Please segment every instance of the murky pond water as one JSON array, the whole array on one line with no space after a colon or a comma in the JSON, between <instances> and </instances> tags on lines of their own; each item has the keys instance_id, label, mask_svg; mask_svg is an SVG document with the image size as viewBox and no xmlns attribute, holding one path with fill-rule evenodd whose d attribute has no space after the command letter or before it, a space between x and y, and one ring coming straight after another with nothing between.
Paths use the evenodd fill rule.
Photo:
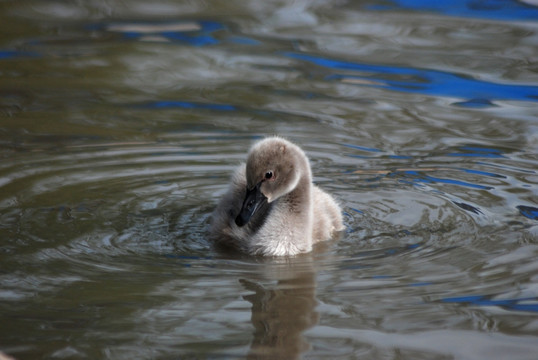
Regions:
<instances>
[{"instance_id":1,"label":"murky pond water","mask_svg":"<svg viewBox=\"0 0 538 360\"><path fill-rule=\"evenodd\" d=\"M67 1L1 1L0 7L0 351L20 359L58 358L127 359L233 358L392 359L536 359L538 347L538 7L518 1L450 1L446 5L425 1L299 1L295 2ZM319 246L312 254L284 259L264 259L217 252L206 239L210 214L234 169L255 139L274 134L281 134L302 146L310 157L316 183L337 197L344 208L346 229L338 240Z\"/></svg>"}]
</instances>

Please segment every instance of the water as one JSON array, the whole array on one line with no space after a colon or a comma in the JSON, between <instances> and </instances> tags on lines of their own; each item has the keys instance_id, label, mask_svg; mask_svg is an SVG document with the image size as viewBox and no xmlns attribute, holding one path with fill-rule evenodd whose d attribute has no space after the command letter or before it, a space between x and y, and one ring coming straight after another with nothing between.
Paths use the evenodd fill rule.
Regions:
<instances>
[{"instance_id":1,"label":"water","mask_svg":"<svg viewBox=\"0 0 538 360\"><path fill-rule=\"evenodd\" d=\"M374 359L535 359L538 352L538 67L538 7L515 1L455 1L442 5L419 1L178 2L174 1L83 2L3 1L0 6L0 350L19 359L245 358ZM263 259L217 252L206 239L209 217L232 172L255 139L279 133L301 145L310 156L316 183L339 199L345 211L346 230L339 239L317 247L313 253L289 259Z\"/></svg>"}]
</instances>

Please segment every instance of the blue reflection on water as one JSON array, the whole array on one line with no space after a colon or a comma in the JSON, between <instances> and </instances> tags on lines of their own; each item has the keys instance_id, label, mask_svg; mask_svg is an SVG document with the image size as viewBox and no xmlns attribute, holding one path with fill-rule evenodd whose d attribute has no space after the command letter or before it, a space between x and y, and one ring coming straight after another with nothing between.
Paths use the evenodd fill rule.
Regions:
<instances>
[{"instance_id":1,"label":"blue reflection on water","mask_svg":"<svg viewBox=\"0 0 538 360\"><path fill-rule=\"evenodd\" d=\"M427 175L422 175L417 171L404 171L403 173L407 175L411 175L414 182L431 183L441 183L466 187L484 190L490 190L494 187L481 185L458 180L441 178Z\"/></svg>"},{"instance_id":2,"label":"blue reflection on water","mask_svg":"<svg viewBox=\"0 0 538 360\"><path fill-rule=\"evenodd\" d=\"M513 0L457 0L443 1L421 0L392 0L382 5L376 4L372 4L366 5L366 8L372 10L394 10L409 9L423 12L426 11L452 16L495 19L507 21L512 20L538 21L538 8Z\"/></svg>"},{"instance_id":3,"label":"blue reflection on water","mask_svg":"<svg viewBox=\"0 0 538 360\"><path fill-rule=\"evenodd\" d=\"M480 306L497 306L513 310L538 312L538 297L523 298L496 300L490 298L492 297L481 295L476 296L467 296L447 298L441 299L442 302L449 303L455 303L470 304Z\"/></svg>"},{"instance_id":4,"label":"blue reflection on water","mask_svg":"<svg viewBox=\"0 0 538 360\"><path fill-rule=\"evenodd\" d=\"M334 74L328 75L325 79L343 81L362 86L381 88L403 92L471 99L475 102L485 103L490 100L505 100L538 101L538 86L524 85L501 84L479 80L464 76L442 71L416 68L380 65L369 64L336 60L308 54L291 52L287 52L282 54L290 58L312 63L316 65L332 69L360 72L368 75L350 75Z\"/></svg>"},{"instance_id":5,"label":"blue reflection on water","mask_svg":"<svg viewBox=\"0 0 538 360\"><path fill-rule=\"evenodd\" d=\"M171 40L185 42L195 46L199 46L215 44L220 42L214 37L212 33L218 30L223 29L223 25L219 23L215 22L203 21L197 22L201 26L201 30L194 32L184 32L170 31L162 32L161 35Z\"/></svg>"},{"instance_id":6,"label":"blue reflection on water","mask_svg":"<svg viewBox=\"0 0 538 360\"><path fill-rule=\"evenodd\" d=\"M520 205L516 208L520 211L520 214L530 219L534 220L538 220L538 208L529 206Z\"/></svg>"},{"instance_id":7,"label":"blue reflection on water","mask_svg":"<svg viewBox=\"0 0 538 360\"><path fill-rule=\"evenodd\" d=\"M504 156L502 155L503 151L498 149L468 146L460 147L461 152L455 153L450 153L446 156L467 157L476 157L497 158L503 158Z\"/></svg>"},{"instance_id":8,"label":"blue reflection on water","mask_svg":"<svg viewBox=\"0 0 538 360\"><path fill-rule=\"evenodd\" d=\"M260 45L263 44L259 41L248 37L242 36L232 36L227 39L231 42L244 45Z\"/></svg>"},{"instance_id":9,"label":"blue reflection on water","mask_svg":"<svg viewBox=\"0 0 538 360\"><path fill-rule=\"evenodd\" d=\"M133 22L124 23L96 24L87 26L88 29L95 29L102 30L103 28L108 29L112 26L116 32L120 33L127 39L139 39L148 36L158 36L171 42L179 42L194 46L202 46L218 44L220 41L214 37L214 32L225 28L221 23L210 21L196 21L195 23L183 22L158 22L154 23L150 22L131 23ZM181 24L186 24L185 29L181 29ZM176 25L179 29L169 30L170 27L174 28ZM141 28L136 30L137 25Z\"/></svg>"},{"instance_id":10,"label":"blue reflection on water","mask_svg":"<svg viewBox=\"0 0 538 360\"><path fill-rule=\"evenodd\" d=\"M506 178L506 176L493 173L489 172L482 171L469 169L461 168L457 169L459 170L468 173L485 176L499 178Z\"/></svg>"},{"instance_id":11,"label":"blue reflection on water","mask_svg":"<svg viewBox=\"0 0 538 360\"><path fill-rule=\"evenodd\" d=\"M17 58L34 57L38 57L39 55L38 53L25 51L9 50L0 50L0 59L10 59Z\"/></svg>"},{"instance_id":12,"label":"blue reflection on water","mask_svg":"<svg viewBox=\"0 0 538 360\"><path fill-rule=\"evenodd\" d=\"M479 109L492 107L496 107L498 105L496 105L490 101L485 99L471 99L466 101L456 102L451 105L453 105L461 107Z\"/></svg>"}]
</instances>

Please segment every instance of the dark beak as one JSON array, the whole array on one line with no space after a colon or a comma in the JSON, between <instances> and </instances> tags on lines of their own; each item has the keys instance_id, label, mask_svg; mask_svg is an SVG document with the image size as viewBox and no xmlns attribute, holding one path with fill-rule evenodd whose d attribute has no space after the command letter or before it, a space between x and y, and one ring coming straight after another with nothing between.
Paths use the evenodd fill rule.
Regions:
<instances>
[{"instance_id":1,"label":"dark beak","mask_svg":"<svg viewBox=\"0 0 538 360\"><path fill-rule=\"evenodd\" d=\"M235 222L237 226L241 227L248 223L251 218L259 208L266 200L266 197L261 193L260 189L262 182L259 182L253 189L249 190L247 189L246 195L240 212L236 218Z\"/></svg>"}]
</instances>

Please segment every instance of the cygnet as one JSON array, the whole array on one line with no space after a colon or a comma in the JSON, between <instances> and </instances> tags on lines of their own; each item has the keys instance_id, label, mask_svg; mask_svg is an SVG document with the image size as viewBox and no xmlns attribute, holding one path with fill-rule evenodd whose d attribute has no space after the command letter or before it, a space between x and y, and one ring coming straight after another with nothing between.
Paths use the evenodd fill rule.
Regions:
<instances>
[{"instance_id":1,"label":"cygnet","mask_svg":"<svg viewBox=\"0 0 538 360\"><path fill-rule=\"evenodd\" d=\"M337 232L344 229L340 207L332 197L313 184L311 170L308 158L298 146L280 137L270 137L257 142L249 151L246 164L241 164L233 175L229 189L222 198L213 213L209 237L220 246L229 247L252 255L273 256L291 256L312 251L313 244L329 239Z\"/></svg>"}]
</instances>

